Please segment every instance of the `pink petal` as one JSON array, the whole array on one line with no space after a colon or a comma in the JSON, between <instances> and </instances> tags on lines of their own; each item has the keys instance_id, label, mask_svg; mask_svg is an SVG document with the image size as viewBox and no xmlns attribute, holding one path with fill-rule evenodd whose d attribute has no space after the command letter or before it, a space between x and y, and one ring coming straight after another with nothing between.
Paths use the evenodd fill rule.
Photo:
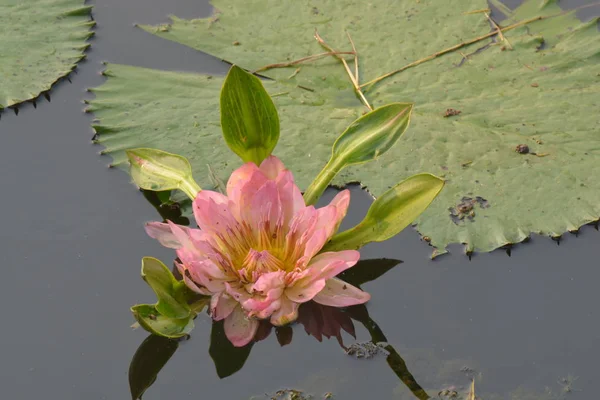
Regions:
<instances>
[{"instance_id":1,"label":"pink petal","mask_svg":"<svg viewBox=\"0 0 600 400\"><path fill-rule=\"evenodd\" d=\"M234 171L231 175L227 183L227 197L235 203L237 203L239 199L240 189L242 187L253 178L255 179L259 177L261 178L260 186L268 179L264 175L254 163L249 162ZM258 176L253 176L257 173L258 171Z\"/></svg>"},{"instance_id":2,"label":"pink petal","mask_svg":"<svg viewBox=\"0 0 600 400\"><path fill-rule=\"evenodd\" d=\"M324 288L326 284L324 278L319 280L313 281L308 284L297 284L291 287L287 288L284 292L288 299L294 302L299 303L303 303L311 300Z\"/></svg>"},{"instance_id":3,"label":"pink petal","mask_svg":"<svg viewBox=\"0 0 600 400\"><path fill-rule=\"evenodd\" d=\"M295 214L300 210L306 207L301 191L295 183L291 172L286 170L280 173L276 181L283 212L283 222L284 226L289 226L289 223Z\"/></svg>"},{"instance_id":4,"label":"pink petal","mask_svg":"<svg viewBox=\"0 0 600 400\"><path fill-rule=\"evenodd\" d=\"M272 180L276 179L280 172L286 170L284 165L279 158L271 155L264 160L260 165L260 169L268 179Z\"/></svg>"},{"instance_id":5,"label":"pink petal","mask_svg":"<svg viewBox=\"0 0 600 400\"><path fill-rule=\"evenodd\" d=\"M355 250L343 250L345 251L333 252L327 252L319 254L312 258L307 268L309 270L314 270L318 277L318 279L329 279L350 268L356 264L360 257L360 253Z\"/></svg>"},{"instance_id":6,"label":"pink petal","mask_svg":"<svg viewBox=\"0 0 600 400\"><path fill-rule=\"evenodd\" d=\"M177 249L187 245L191 244L191 239L200 240L203 236L202 232L196 229L192 229L184 226L177 225L168 220L167 223L155 222L150 222L145 225L145 230L149 236L159 241L163 246L174 249ZM175 227L175 231L173 230L173 226Z\"/></svg>"},{"instance_id":7,"label":"pink petal","mask_svg":"<svg viewBox=\"0 0 600 400\"><path fill-rule=\"evenodd\" d=\"M232 280L216 263L209 259L204 259L202 260L197 260L187 265L187 269L193 281L203 286L211 292L216 293L226 290L225 283Z\"/></svg>"},{"instance_id":8,"label":"pink petal","mask_svg":"<svg viewBox=\"0 0 600 400\"><path fill-rule=\"evenodd\" d=\"M327 206L317 209L317 224L315 230L323 229L325 231L327 239L331 238L335 232L338 222L336 218L337 214L337 208L334 206Z\"/></svg>"},{"instance_id":9,"label":"pink petal","mask_svg":"<svg viewBox=\"0 0 600 400\"><path fill-rule=\"evenodd\" d=\"M222 293L216 294L211 297L210 309L212 318L217 321L221 320L229 316L238 305L239 303L234 299L226 293Z\"/></svg>"},{"instance_id":10,"label":"pink petal","mask_svg":"<svg viewBox=\"0 0 600 400\"><path fill-rule=\"evenodd\" d=\"M233 204L234 214L239 218L243 218L244 212L251 207L254 196L257 192L268 180L264 174L256 167L250 175L243 180L240 180L236 186L231 186L228 190L228 194L229 198Z\"/></svg>"},{"instance_id":11,"label":"pink petal","mask_svg":"<svg viewBox=\"0 0 600 400\"><path fill-rule=\"evenodd\" d=\"M336 221L336 226L334 232L336 232L339 226L343 219L346 215L350 202L350 192L347 188L336 195L332 200L329 205L331 206L335 206L337 210Z\"/></svg>"},{"instance_id":12,"label":"pink petal","mask_svg":"<svg viewBox=\"0 0 600 400\"><path fill-rule=\"evenodd\" d=\"M193 203L193 210L195 218L199 228L206 233L221 233L236 227L238 223L232 212L233 203L229 202L225 196L219 193L204 190L199 192Z\"/></svg>"},{"instance_id":13,"label":"pink petal","mask_svg":"<svg viewBox=\"0 0 600 400\"><path fill-rule=\"evenodd\" d=\"M252 195L252 200L250 204L245 206L245 208L240 210L240 214L245 222L254 229L263 229L265 226L270 228L269 234L275 229L277 225L283 224L280 219L282 210L276 183L273 181L268 181Z\"/></svg>"},{"instance_id":14,"label":"pink petal","mask_svg":"<svg viewBox=\"0 0 600 400\"><path fill-rule=\"evenodd\" d=\"M304 253L302 257L297 262L296 266L301 268L305 267L314 256L320 251L327 241L328 239L325 228L315 231L306 244L304 249Z\"/></svg>"},{"instance_id":15,"label":"pink petal","mask_svg":"<svg viewBox=\"0 0 600 400\"><path fill-rule=\"evenodd\" d=\"M325 288L312 299L316 302L325 305L337 307L346 307L367 302L370 298L369 294L337 278L332 278L328 280L327 279Z\"/></svg>"},{"instance_id":16,"label":"pink petal","mask_svg":"<svg viewBox=\"0 0 600 400\"><path fill-rule=\"evenodd\" d=\"M253 338L258 328L259 323L258 320L251 318L247 318L245 313L239 305L232 311L226 319L225 317L224 326L225 334L232 344L237 347L242 347L249 343Z\"/></svg>"},{"instance_id":17,"label":"pink petal","mask_svg":"<svg viewBox=\"0 0 600 400\"><path fill-rule=\"evenodd\" d=\"M274 311L279 308L278 301L282 294L284 289L284 281L285 271L277 271L275 272L267 273L260 276L256 282L252 286L252 290L258 293L242 303L244 309L249 312L250 315L256 315L260 318L266 318Z\"/></svg>"},{"instance_id":18,"label":"pink petal","mask_svg":"<svg viewBox=\"0 0 600 400\"><path fill-rule=\"evenodd\" d=\"M281 307L277 311L273 313L270 319L271 323L276 326L280 326L285 325L292 322L296 320L298 316L298 308L299 304L292 301L283 296L281 298Z\"/></svg>"}]
</instances>

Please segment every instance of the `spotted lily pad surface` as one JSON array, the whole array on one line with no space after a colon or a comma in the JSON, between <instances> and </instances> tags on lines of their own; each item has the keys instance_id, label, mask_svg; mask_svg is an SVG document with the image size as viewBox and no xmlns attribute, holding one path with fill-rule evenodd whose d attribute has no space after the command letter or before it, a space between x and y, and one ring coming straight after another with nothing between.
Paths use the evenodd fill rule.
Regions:
<instances>
[{"instance_id":1,"label":"spotted lily pad surface","mask_svg":"<svg viewBox=\"0 0 600 400\"><path fill-rule=\"evenodd\" d=\"M284 68L263 69L266 64L283 63L328 51L314 39L315 30L333 51L353 51L347 32L357 48L360 84L418 61L415 65L363 89L367 100L374 108L391 102L415 102L411 126L397 146L375 162L346 169L333 183L361 182L375 197L409 175L428 171L448 180L445 189L418 221L417 230L430 241L438 255L451 243L465 243L467 251L487 251L526 239L532 232L555 236L600 218L600 205L600 45L597 20L580 22L573 13L563 12L555 0L527 0L513 12L500 6L508 18L492 22L482 10L489 6L484 0L440 0L359 2L352 0L314 2L303 0L214 0L215 13L211 18L188 20L173 17L171 24L141 27L148 32L208 53L272 79L264 82L279 111L282 131L276 153L295 174L299 184L304 190L328 159L333 141L349 123L366 111L339 59L330 56ZM202 187L211 188L207 164L224 180L241 163L227 148L220 133L218 100L222 77L159 71L119 65L107 65L107 83L94 90L96 97L88 108L96 114L98 139L117 166L125 163L124 149L135 147L153 147L187 156L195 169L193 174ZM354 55L344 55L350 70L354 72ZM496 22L508 29L499 37ZM446 52L441 51L466 42L471 43Z\"/></svg>"},{"instance_id":2,"label":"spotted lily pad surface","mask_svg":"<svg viewBox=\"0 0 600 400\"><path fill-rule=\"evenodd\" d=\"M84 57L84 51L89 45L86 41L92 34L90 28L95 24L90 19L91 6L84 6L84 0L0 0L0 110L37 97L42 92L49 90L57 80L69 74L75 67L76 63Z\"/></svg>"}]
</instances>

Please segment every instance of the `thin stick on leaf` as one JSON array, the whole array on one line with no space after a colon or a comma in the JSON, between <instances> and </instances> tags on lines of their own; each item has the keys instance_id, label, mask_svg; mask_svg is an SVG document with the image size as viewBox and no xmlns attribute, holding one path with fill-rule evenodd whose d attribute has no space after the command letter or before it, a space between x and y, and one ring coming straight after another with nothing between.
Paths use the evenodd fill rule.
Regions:
<instances>
[{"instance_id":1,"label":"thin stick on leaf","mask_svg":"<svg viewBox=\"0 0 600 400\"><path fill-rule=\"evenodd\" d=\"M372 111L373 109L364 95L357 80L356 80L354 75L350 69L346 60L338 55L334 56L339 59L342 63L346 71L357 94L360 98L363 103L368 109ZM333 53L338 53L326 43L321 37L315 28L315 32L314 36L321 46Z\"/></svg>"},{"instance_id":2,"label":"thin stick on leaf","mask_svg":"<svg viewBox=\"0 0 600 400\"><path fill-rule=\"evenodd\" d=\"M513 50L513 47L506 37L502 34L502 29L494 20L488 13L484 13L484 14L490 23L498 33L498 37L506 44L506 46L509 50Z\"/></svg>"},{"instance_id":3,"label":"thin stick on leaf","mask_svg":"<svg viewBox=\"0 0 600 400\"><path fill-rule=\"evenodd\" d=\"M485 9L480 9L464 12L463 15L470 15L480 13L488 13L492 11L488 8L483 8Z\"/></svg>"},{"instance_id":4,"label":"thin stick on leaf","mask_svg":"<svg viewBox=\"0 0 600 400\"><path fill-rule=\"evenodd\" d=\"M353 49L354 55L355 76L355 80L358 84L360 80L359 77L359 70L358 55L354 42L351 37L350 33L347 30L346 33Z\"/></svg>"},{"instance_id":5,"label":"thin stick on leaf","mask_svg":"<svg viewBox=\"0 0 600 400\"><path fill-rule=\"evenodd\" d=\"M360 88L370 86L380 81L403 71L431 60L443 55L457 50L468 45L475 43L498 34L500 32L505 32L530 23L541 20L546 19L552 16L540 16L515 23L499 30L496 30L475 38L437 52L406 65L403 67L394 71L387 73L364 84L360 85Z\"/></svg>"},{"instance_id":6,"label":"thin stick on leaf","mask_svg":"<svg viewBox=\"0 0 600 400\"><path fill-rule=\"evenodd\" d=\"M312 61L329 56L352 55L355 53L353 52L336 52L330 51L332 52L327 52L309 56L288 62L277 63L266 65L254 71L256 73L275 68L282 68L292 66L303 63Z\"/></svg>"}]
</instances>

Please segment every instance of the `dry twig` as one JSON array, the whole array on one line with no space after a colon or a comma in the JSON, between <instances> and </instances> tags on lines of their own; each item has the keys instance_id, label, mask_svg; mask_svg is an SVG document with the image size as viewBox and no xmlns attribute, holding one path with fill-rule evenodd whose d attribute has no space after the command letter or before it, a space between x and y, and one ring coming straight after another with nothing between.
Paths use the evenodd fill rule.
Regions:
<instances>
[{"instance_id":1,"label":"dry twig","mask_svg":"<svg viewBox=\"0 0 600 400\"><path fill-rule=\"evenodd\" d=\"M287 62L277 63L266 65L254 71L256 73L275 68L282 68L292 66L299 64L316 60L325 57L333 55L335 56L344 55L353 55L355 52L326 52L301 58L293 61Z\"/></svg>"},{"instance_id":2,"label":"dry twig","mask_svg":"<svg viewBox=\"0 0 600 400\"><path fill-rule=\"evenodd\" d=\"M350 69L346 60L338 55L334 56L339 59L342 63L346 71L357 94L360 98L363 103L369 110L373 110L373 109L364 95L358 82L354 75ZM331 48L322 38L318 33L318 32L315 28L315 32L314 37L319 42L319 44L332 53L336 53L336 51Z\"/></svg>"}]
</instances>

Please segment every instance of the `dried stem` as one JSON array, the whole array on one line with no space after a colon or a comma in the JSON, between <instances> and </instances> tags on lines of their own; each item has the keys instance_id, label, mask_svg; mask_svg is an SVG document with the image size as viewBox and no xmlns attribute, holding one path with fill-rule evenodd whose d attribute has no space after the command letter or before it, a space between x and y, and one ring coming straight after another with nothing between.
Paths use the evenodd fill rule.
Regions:
<instances>
[{"instance_id":1,"label":"dried stem","mask_svg":"<svg viewBox=\"0 0 600 400\"><path fill-rule=\"evenodd\" d=\"M282 68L292 66L306 62L317 60L317 59L333 55L335 56L344 55L353 55L355 52L335 52L332 51L309 56L292 61L272 64L266 65L254 71L256 73L275 68Z\"/></svg>"},{"instance_id":2,"label":"dried stem","mask_svg":"<svg viewBox=\"0 0 600 400\"><path fill-rule=\"evenodd\" d=\"M513 47L506 37L502 34L502 29L494 20L488 13L484 13L484 14L490 23L498 33L498 37L503 41L505 42L506 46L509 50L513 50Z\"/></svg>"},{"instance_id":3,"label":"dried stem","mask_svg":"<svg viewBox=\"0 0 600 400\"><path fill-rule=\"evenodd\" d=\"M454 51L466 46L480 41L498 34L498 33L505 32L530 23L551 17L538 16L527 20L518 22L501 29L496 30L486 34L464 42L458 44L449 48L440 51L406 65L403 67L394 71L390 72L361 85L360 88L370 86L386 78L418 65L436 58L440 56Z\"/></svg>"},{"instance_id":4,"label":"dried stem","mask_svg":"<svg viewBox=\"0 0 600 400\"><path fill-rule=\"evenodd\" d=\"M350 69L346 60L338 55L334 54L335 57L339 59L342 63L346 71L357 94L360 98L363 103L369 110L373 110L373 109L364 95L358 82L354 75ZM314 35L315 39L319 42L319 44L332 53L338 53L330 47L321 37L316 29Z\"/></svg>"},{"instance_id":5,"label":"dried stem","mask_svg":"<svg viewBox=\"0 0 600 400\"><path fill-rule=\"evenodd\" d=\"M346 33L353 49L354 55L355 76L355 80L358 84L359 82L359 73L358 54L355 45L348 31L346 31Z\"/></svg>"},{"instance_id":6,"label":"dried stem","mask_svg":"<svg viewBox=\"0 0 600 400\"><path fill-rule=\"evenodd\" d=\"M489 8L483 8L485 9L480 9L464 12L463 15L468 15L480 13L490 13L491 11L491 9Z\"/></svg>"}]
</instances>

